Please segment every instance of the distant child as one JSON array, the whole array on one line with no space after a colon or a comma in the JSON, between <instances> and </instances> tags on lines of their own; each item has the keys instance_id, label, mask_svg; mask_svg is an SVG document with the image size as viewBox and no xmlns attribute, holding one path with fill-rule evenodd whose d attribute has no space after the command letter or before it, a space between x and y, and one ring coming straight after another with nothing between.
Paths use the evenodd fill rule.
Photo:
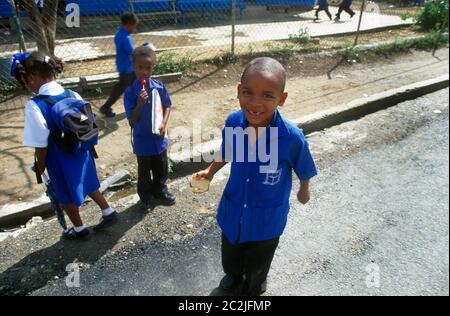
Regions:
<instances>
[{"instance_id":1,"label":"distant child","mask_svg":"<svg viewBox=\"0 0 450 316\"><path fill-rule=\"evenodd\" d=\"M329 10L329 7L328 0L318 0L318 4L319 6L317 10L316 11L315 15L316 17L314 21L320 20L319 19L319 15L320 11L325 11L331 21L332 19L332 15Z\"/></svg>"},{"instance_id":2,"label":"distant child","mask_svg":"<svg viewBox=\"0 0 450 316\"><path fill-rule=\"evenodd\" d=\"M122 25L115 36L116 56L116 64L119 75L119 81L112 89L111 94L107 101L100 109L101 113L108 117L114 117L115 115L111 108L117 102L124 92L134 81L136 77L133 70L132 61L132 54L134 49L134 45L131 34L136 33L137 26L139 22L138 17L132 13L124 13L121 17L121 21Z\"/></svg>"},{"instance_id":3,"label":"distant child","mask_svg":"<svg viewBox=\"0 0 450 316\"><path fill-rule=\"evenodd\" d=\"M74 225L74 227L63 232L63 237L69 239L78 239L89 235L89 230L84 226L79 213L79 208L84 202L88 195L98 204L102 211L102 220L93 230L102 230L117 222L119 216L109 205L99 190L100 186L96 171L93 154L89 149L69 153L60 146L57 138L61 135L62 131L57 129L55 120L51 112L53 104L49 103L52 99L55 102L63 100L69 96L80 100L83 99L75 92L67 91L55 81L55 76L63 70L63 65L59 60L52 58L41 52L37 52L30 54L19 54L14 56L11 73L25 89L36 95L25 106L25 117L23 145L35 148L37 166L39 174L43 174L46 169L53 185L58 200Z\"/></svg>"},{"instance_id":4,"label":"distant child","mask_svg":"<svg viewBox=\"0 0 450 316\"><path fill-rule=\"evenodd\" d=\"M307 142L301 130L286 120L278 110L278 106L283 106L289 93L285 92L286 72L282 65L276 60L269 58L257 58L248 64L243 73L238 89L238 94L241 110L230 115L226 121L223 137L221 157L208 168L196 174L197 178L211 180L219 170L231 161L231 174L218 208L218 223L222 230L222 262L225 275L219 286L220 294L233 295L259 295L266 291L266 279L280 238L286 226L290 206L289 201L292 185L292 170L300 180L300 189L297 196L299 201L304 204L310 200L309 180L317 174L316 168ZM269 155L270 159L263 159L264 155Z\"/></svg>"},{"instance_id":5,"label":"distant child","mask_svg":"<svg viewBox=\"0 0 450 316\"><path fill-rule=\"evenodd\" d=\"M342 12L344 11L348 13L350 16L350 18L354 18L352 17L356 14L355 13L351 8L352 2L354 0L342 0L342 1L339 7L338 12L335 19L336 21L340 21L340 17Z\"/></svg>"},{"instance_id":6,"label":"distant child","mask_svg":"<svg viewBox=\"0 0 450 316\"><path fill-rule=\"evenodd\" d=\"M124 100L125 112L132 130L132 142L133 150L137 157L138 167L138 193L143 209L150 210L153 206L152 199L154 198L165 205L171 205L175 204L175 197L169 193L166 183L168 179L168 160L167 149L169 145L169 141L166 134L170 114L171 100L169 94L163 83L151 78L154 67L157 62L155 48L151 45L146 44L135 49L132 56L134 70L137 78L134 82L125 92ZM159 95L161 105L163 109L163 115L162 124L156 127L158 131L156 135L153 131L152 120L152 109L159 104L153 104L153 90Z\"/></svg>"}]
</instances>

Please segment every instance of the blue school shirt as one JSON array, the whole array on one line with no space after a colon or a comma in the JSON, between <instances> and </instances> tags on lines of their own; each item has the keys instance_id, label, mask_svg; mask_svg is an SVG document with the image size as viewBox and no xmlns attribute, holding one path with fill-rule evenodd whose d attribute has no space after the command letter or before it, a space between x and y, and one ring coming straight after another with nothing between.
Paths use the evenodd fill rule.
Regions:
<instances>
[{"instance_id":1,"label":"blue school shirt","mask_svg":"<svg viewBox=\"0 0 450 316\"><path fill-rule=\"evenodd\" d=\"M262 135L254 147L248 144L248 137L245 137L243 161L236 150L239 143L236 136L231 137L223 130L222 159L229 161L231 158L231 174L220 203L217 217L218 223L228 240L232 244L274 239L281 236L286 226L288 214L290 208L289 199L292 187L292 171L294 171L300 180L307 180L317 175L317 171L307 142L301 130L283 118L277 110L269 127L277 127L278 135L271 135L269 131ZM270 164L261 162L260 155L256 154L256 162L251 162L251 152L257 152L261 146L272 161L278 150L278 162L274 167L268 168L272 171L268 173L261 173L260 167ZM248 125L245 115L241 110L230 115L226 122L226 127L247 129ZM267 146L261 145L261 139L265 138ZM271 142L273 147L268 146ZM229 155L231 149L234 151Z\"/></svg>"},{"instance_id":2,"label":"blue school shirt","mask_svg":"<svg viewBox=\"0 0 450 316\"><path fill-rule=\"evenodd\" d=\"M50 179L52 183L59 202L64 205L69 204L74 204L79 208L83 203L88 195L98 190L100 186L97 174L93 155L90 150L73 154L67 153L57 146L50 135L47 148L46 167ZM51 115L51 105L44 101L34 97L33 100L38 106L45 120L50 131L56 131L55 124ZM59 101L67 97L65 91L63 94L55 96L49 96L52 100Z\"/></svg>"},{"instance_id":3,"label":"blue school shirt","mask_svg":"<svg viewBox=\"0 0 450 316\"><path fill-rule=\"evenodd\" d=\"M164 84L154 79L150 79L147 87L147 91L149 98L143 108L140 116L138 120L134 125L132 130L133 144L133 152L138 156L157 156L162 154L168 148L169 144L168 138L162 138L158 135L152 134L152 124L151 120L152 106L152 90L157 88L161 99L162 106L165 108L171 107L172 103L168 92ZM142 88L141 83L136 79L132 86L128 87L124 96L124 105L127 118L131 117L134 110L137 105L138 99Z\"/></svg>"},{"instance_id":4,"label":"blue school shirt","mask_svg":"<svg viewBox=\"0 0 450 316\"><path fill-rule=\"evenodd\" d=\"M120 74L129 74L133 73L132 58L132 54L134 50L134 46L133 41L131 37L131 34L122 27L121 27L115 36L116 56L116 63L117 69Z\"/></svg>"}]
</instances>

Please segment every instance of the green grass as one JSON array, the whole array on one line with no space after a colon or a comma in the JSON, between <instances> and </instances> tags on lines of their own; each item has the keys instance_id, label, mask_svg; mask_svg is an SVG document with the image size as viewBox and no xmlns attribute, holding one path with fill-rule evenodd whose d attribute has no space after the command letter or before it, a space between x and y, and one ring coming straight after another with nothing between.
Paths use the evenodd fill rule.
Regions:
<instances>
[{"instance_id":1,"label":"green grass","mask_svg":"<svg viewBox=\"0 0 450 316\"><path fill-rule=\"evenodd\" d=\"M361 54L361 50L358 48L351 45L346 47L345 47L341 53L343 57L347 59L347 61L354 60L358 60Z\"/></svg>"},{"instance_id":2,"label":"green grass","mask_svg":"<svg viewBox=\"0 0 450 316\"><path fill-rule=\"evenodd\" d=\"M155 68L153 71L153 75L160 75L172 73L183 72L190 67L191 67L192 63L188 57L184 57L180 56L175 52L169 51L171 52L165 52L158 56Z\"/></svg>"},{"instance_id":3,"label":"green grass","mask_svg":"<svg viewBox=\"0 0 450 316\"><path fill-rule=\"evenodd\" d=\"M289 36L289 40L295 43L300 44L307 44L311 41L311 37L309 33L309 29L307 28L302 28L304 27L300 28L298 33L296 34L290 34Z\"/></svg>"},{"instance_id":4,"label":"green grass","mask_svg":"<svg viewBox=\"0 0 450 316\"><path fill-rule=\"evenodd\" d=\"M270 46L268 51L266 55L270 56L269 57L285 59L289 59L293 57L296 53L295 47L294 46L289 44L286 44L282 46Z\"/></svg>"},{"instance_id":5,"label":"green grass","mask_svg":"<svg viewBox=\"0 0 450 316\"><path fill-rule=\"evenodd\" d=\"M230 52L227 52L227 53L220 55L214 57L212 61L216 66L225 66L236 62L237 60L237 56Z\"/></svg>"},{"instance_id":6,"label":"green grass","mask_svg":"<svg viewBox=\"0 0 450 316\"><path fill-rule=\"evenodd\" d=\"M398 40L393 43L386 44L377 46L374 51L378 54L383 55L387 55L393 53L403 52L412 49L428 50L429 49L436 49L445 45L449 42L448 40L448 36L440 32L436 31L431 31L430 33L426 34L423 38L403 40Z\"/></svg>"},{"instance_id":7,"label":"green grass","mask_svg":"<svg viewBox=\"0 0 450 316\"><path fill-rule=\"evenodd\" d=\"M0 93L3 95L10 94L8 93L15 91L17 87L12 84L11 84L7 82L1 82L0 85Z\"/></svg>"}]
</instances>

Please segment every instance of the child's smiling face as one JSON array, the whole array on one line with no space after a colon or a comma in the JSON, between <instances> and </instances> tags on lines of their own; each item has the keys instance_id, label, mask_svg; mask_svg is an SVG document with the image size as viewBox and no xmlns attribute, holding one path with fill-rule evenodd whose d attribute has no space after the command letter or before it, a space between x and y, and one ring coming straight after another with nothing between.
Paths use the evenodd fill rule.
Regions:
<instances>
[{"instance_id":1,"label":"child's smiling face","mask_svg":"<svg viewBox=\"0 0 450 316\"><path fill-rule=\"evenodd\" d=\"M246 73L238 87L238 97L241 108L245 114L250 126L257 128L260 127L268 127L278 106L283 106L288 95L284 90L283 78L279 75L265 71L251 70Z\"/></svg>"},{"instance_id":2,"label":"child's smiling face","mask_svg":"<svg viewBox=\"0 0 450 316\"><path fill-rule=\"evenodd\" d=\"M152 55L144 56L136 56L133 64L135 73L138 80L140 81L144 80L148 80L151 77L155 63L156 59L156 55L154 54L150 54Z\"/></svg>"}]
</instances>

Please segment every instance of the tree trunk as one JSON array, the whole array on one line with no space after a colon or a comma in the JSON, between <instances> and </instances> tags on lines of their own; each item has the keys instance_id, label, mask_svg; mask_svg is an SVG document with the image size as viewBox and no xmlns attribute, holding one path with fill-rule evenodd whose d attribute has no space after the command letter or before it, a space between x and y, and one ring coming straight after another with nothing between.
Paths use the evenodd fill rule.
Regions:
<instances>
[{"instance_id":1,"label":"tree trunk","mask_svg":"<svg viewBox=\"0 0 450 316\"><path fill-rule=\"evenodd\" d=\"M58 0L44 0L44 6L41 13L33 0L24 0L23 5L28 14L30 19L32 23L32 32L37 44L38 50L46 53L54 57L55 47L56 28L57 16Z\"/></svg>"},{"instance_id":2,"label":"tree trunk","mask_svg":"<svg viewBox=\"0 0 450 316\"><path fill-rule=\"evenodd\" d=\"M57 16L58 4L59 0L45 0L43 9L42 14L42 20L46 28L45 28L47 40L48 48L48 53L53 56L55 52L55 42L56 32Z\"/></svg>"}]
</instances>

